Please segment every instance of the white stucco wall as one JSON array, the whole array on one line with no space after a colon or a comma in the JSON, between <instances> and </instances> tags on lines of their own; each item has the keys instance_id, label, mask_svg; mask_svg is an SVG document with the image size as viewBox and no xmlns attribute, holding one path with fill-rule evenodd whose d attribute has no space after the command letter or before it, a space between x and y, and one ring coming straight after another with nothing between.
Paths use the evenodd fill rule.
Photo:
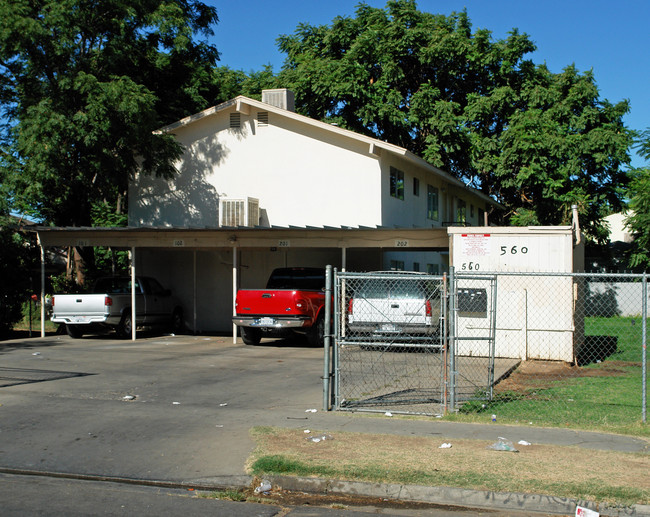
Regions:
<instances>
[{"instance_id":1,"label":"white stucco wall","mask_svg":"<svg viewBox=\"0 0 650 517\"><path fill-rule=\"evenodd\" d=\"M628 243L632 242L633 238L632 234L626 224L626 219L631 214L621 213L615 213L617 214L612 214L604 218L610 230L609 238L610 242L623 242Z\"/></svg>"},{"instance_id":2,"label":"white stucco wall","mask_svg":"<svg viewBox=\"0 0 650 517\"><path fill-rule=\"evenodd\" d=\"M218 200L221 195L232 199L257 198L269 224L277 226L373 226L381 224L380 197L381 181L378 157L368 154L368 145L325 131L312 128L310 135L304 134L306 125L269 113L269 126L258 127L253 111L249 116L241 115L241 128L229 129L229 112L222 112L217 115L206 117L176 131L177 138L187 149L179 165L179 176L171 182L149 177L139 177L130 188L130 225L177 226L218 226Z\"/></svg>"},{"instance_id":3,"label":"white stucco wall","mask_svg":"<svg viewBox=\"0 0 650 517\"><path fill-rule=\"evenodd\" d=\"M186 150L177 166L179 173L172 181L140 176L129 187L129 226L219 227L219 199L258 198L261 211L261 224L275 226L355 226L438 227L455 220L455 204L459 198L467 203L467 223L480 225L479 208L486 209L485 201L470 191L449 183L417 162L384 149L372 149L368 142L273 112L268 113L268 125L260 125L257 120L257 110L251 107L249 114L240 114L240 128L230 128L230 115L236 113L234 104L230 108L208 115L176 128L173 133ZM390 166L404 171L404 200L390 196ZM427 185L439 188L439 216L435 221L427 218ZM413 190L414 177L419 180L420 192L416 197Z\"/></svg>"},{"instance_id":4,"label":"white stucco wall","mask_svg":"<svg viewBox=\"0 0 650 517\"><path fill-rule=\"evenodd\" d=\"M399 227L442 227L456 221L456 203L460 198L466 202L466 224L474 226L483 226L483 221L479 214L479 209L487 210L485 201L471 191L455 185L450 184L441 178L407 160L392 156L387 156L382 162L382 181L381 200L383 224L387 226L392 225ZM404 172L404 200L390 196L390 169L391 165ZM428 185L438 189L438 219L428 219L427 215L428 205ZM419 195L414 194L414 181L416 177L419 182Z\"/></svg>"}]
</instances>

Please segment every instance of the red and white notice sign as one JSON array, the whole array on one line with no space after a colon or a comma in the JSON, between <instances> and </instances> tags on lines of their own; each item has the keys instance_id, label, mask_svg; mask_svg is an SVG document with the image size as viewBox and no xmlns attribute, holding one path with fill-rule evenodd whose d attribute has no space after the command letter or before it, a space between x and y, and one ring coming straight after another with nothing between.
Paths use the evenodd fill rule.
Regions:
<instances>
[{"instance_id":1,"label":"red and white notice sign","mask_svg":"<svg viewBox=\"0 0 650 517\"><path fill-rule=\"evenodd\" d=\"M461 234L461 254L465 257L490 256L490 234Z\"/></svg>"}]
</instances>

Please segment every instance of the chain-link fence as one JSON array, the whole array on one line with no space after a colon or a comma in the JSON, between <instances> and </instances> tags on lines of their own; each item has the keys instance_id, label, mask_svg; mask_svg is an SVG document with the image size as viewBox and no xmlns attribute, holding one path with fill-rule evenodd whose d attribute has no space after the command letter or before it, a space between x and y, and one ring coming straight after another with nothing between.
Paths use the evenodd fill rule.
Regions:
<instances>
[{"instance_id":1,"label":"chain-link fence","mask_svg":"<svg viewBox=\"0 0 650 517\"><path fill-rule=\"evenodd\" d=\"M646 276L629 274L493 273L456 274L452 269L448 277L408 273L336 273L335 278L335 361L334 406L340 409L440 414L453 411L494 415L502 421L539 422L555 425L626 425L647 419L647 373L646 360L648 291Z\"/></svg>"}]
</instances>

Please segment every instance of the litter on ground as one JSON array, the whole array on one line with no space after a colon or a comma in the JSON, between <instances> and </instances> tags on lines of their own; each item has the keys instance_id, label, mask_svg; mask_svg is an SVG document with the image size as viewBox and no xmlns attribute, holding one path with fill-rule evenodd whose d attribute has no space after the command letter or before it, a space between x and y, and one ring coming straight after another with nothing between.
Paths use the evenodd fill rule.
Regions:
<instances>
[{"instance_id":1,"label":"litter on ground","mask_svg":"<svg viewBox=\"0 0 650 517\"><path fill-rule=\"evenodd\" d=\"M255 493L265 493L271 490L272 486L270 482L267 480L263 480L258 487L255 488Z\"/></svg>"},{"instance_id":2,"label":"litter on ground","mask_svg":"<svg viewBox=\"0 0 650 517\"><path fill-rule=\"evenodd\" d=\"M310 436L305 439L308 441L310 441L314 443L318 443L322 441L329 441L334 440L332 436L328 434L320 434L318 435Z\"/></svg>"},{"instance_id":3,"label":"litter on ground","mask_svg":"<svg viewBox=\"0 0 650 517\"><path fill-rule=\"evenodd\" d=\"M514 446L512 442L507 439L502 437L498 437L498 441L491 445L486 448L491 450L500 451L519 452Z\"/></svg>"}]
</instances>

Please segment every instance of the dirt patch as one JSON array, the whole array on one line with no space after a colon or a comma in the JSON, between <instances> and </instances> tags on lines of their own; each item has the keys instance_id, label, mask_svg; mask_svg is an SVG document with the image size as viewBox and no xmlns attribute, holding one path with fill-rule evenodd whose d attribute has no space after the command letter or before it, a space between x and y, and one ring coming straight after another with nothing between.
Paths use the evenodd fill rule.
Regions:
<instances>
[{"instance_id":1,"label":"dirt patch","mask_svg":"<svg viewBox=\"0 0 650 517\"><path fill-rule=\"evenodd\" d=\"M589 368L576 366L569 363L558 361L525 361L505 379L500 382L494 389L498 392L509 392L526 393L532 389L541 389L550 387L557 381L583 377L614 377L628 375L630 367L639 366L635 363L620 361L608 361Z\"/></svg>"},{"instance_id":2,"label":"dirt patch","mask_svg":"<svg viewBox=\"0 0 650 517\"><path fill-rule=\"evenodd\" d=\"M303 492L294 492L274 487L270 492L261 495L254 492L254 488L247 490L245 494L248 501L253 502L257 501L286 507L305 506L348 509L378 513L376 509L409 510L435 510L458 511L458 507L445 505L395 500L338 494L319 494ZM253 483L254 487L257 480Z\"/></svg>"}]
</instances>

